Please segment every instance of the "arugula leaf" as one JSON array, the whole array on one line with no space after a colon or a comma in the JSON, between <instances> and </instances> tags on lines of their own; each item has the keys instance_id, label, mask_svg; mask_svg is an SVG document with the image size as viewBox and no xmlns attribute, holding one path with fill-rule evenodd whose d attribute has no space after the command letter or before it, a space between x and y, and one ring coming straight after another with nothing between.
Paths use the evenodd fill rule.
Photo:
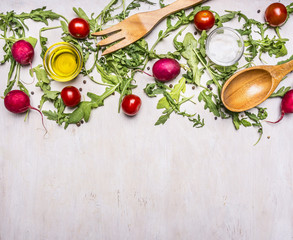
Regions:
<instances>
[{"instance_id":1,"label":"arugula leaf","mask_svg":"<svg viewBox=\"0 0 293 240\"><path fill-rule=\"evenodd\" d=\"M209 111L213 113L213 114L218 117L222 116L220 114L219 107L218 105L214 103L213 98L214 97L213 93L208 91L209 90L205 90L201 91L198 97L199 102L203 101L205 102L204 109L209 109Z\"/></svg>"},{"instance_id":2,"label":"arugula leaf","mask_svg":"<svg viewBox=\"0 0 293 240\"><path fill-rule=\"evenodd\" d=\"M291 88L290 86L288 87L282 86L284 87L282 87L272 94L271 95L269 98L279 97L283 97Z\"/></svg>"},{"instance_id":3,"label":"arugula leaf","mask_svg":"<svg viewBox=\"0 0 293 240\"><path fill-rule=\"evenodd\" d=\"M155 83L147 84L145 88L144 87L144 91L147 95L147 96L151 97L155 97L160 94L163 94L168 88L165 84L158 82Z\"/></svg>"},{"instance_id":4,"label":"arugula leaf","mask_svg":"<svg viewBox=\"0 0 293 240\"><path fill-rule=\"evenodd\" d=\"M30 43L33 47L35 47L37 42L37 39L32 37L27 37L29 38L25 38L23 39Z\"/></svg>"},{"instance_id":5,"label":"arugula leaf","mask_svg":"<svg viewBox=\"0 0 293 240\"><path fill-rule=\"evenodd\" d=\"M183 43L183 49L184 49L181 53L184 58L187 59L187 63L191 70L192 74L192 83L196 84L198 87L200 84L200 80L203 73L198 67L199 61L196 54L195 55L194 49L196 49L198 44L197 45L197 41L191 33L187 33L184 38Z\"/></svg>"},{"instance_id":6,"label":"arugula leaf","mask_svg":"<svg viewBox=\"0 0 293 240\"><path fill-rule=\"evenodd\" d=\"M157 105L157 109L161 109L165 108L167 109L171 107L169 106L174 106L178 111L179 109L179 107L175 105L178 104L179 98L180 98L180 94L181 92L184 93L186 89L185 80L185 78L181 78L179 81L170 92L171 93L167 93L166 91L163 92L164 96L164 97L160 99Z\"/></svg>"},{"instance_id":7,"label":"arugula leaf","mask_svg":"<svg viewBox=\"0 0 293 240\"><path fill-rule=\"evenodd\" d=\"M95 106L92 102L84 101L79 104L78 108L77 108L70 114L69 115L67 123L69 124L76 123L80 122L83 118L86 122L88 122L92 108Z\"/></svg>"},{"instance_id":8,"label":"arugula leaf","mask_svg":"<svg viewBox=\"0 0 293 240\"><path fill-rule=\"evenodd\" d=\"M170 117L170 116L174 110L171 108L170 109L166 109L156 122L155 125L159 125L162 124L162 125L166 123L166 122Z\"/></svg>"},{"instance_id":9,"label":"arugula leaf","mask_svg":"<svg viewBox=\"0 0 293 240\"><path fill-rule=\"evenodd\" d=\"M150 85L144 90L153 97L159 94L163 94L163 97L158 101L157 105L157 109L165 109L162 113L162 114L156 122L155 125L158 125L163 124L169 119L171 114L175 113L184 117L186 117L192 122L194 127L202 127L204 124L204 120L201 120L199 114L197 118L193 117L197 114L192 114L192 115L180 110L180 106L186 102L191 100L192 96L188 98L180 96L185 92L186 89L185 78L181 78L177 84L169 92L167 87L161 83L157 82L156 85L156 89L154 85Z\"/></svg>"}]
</instances>

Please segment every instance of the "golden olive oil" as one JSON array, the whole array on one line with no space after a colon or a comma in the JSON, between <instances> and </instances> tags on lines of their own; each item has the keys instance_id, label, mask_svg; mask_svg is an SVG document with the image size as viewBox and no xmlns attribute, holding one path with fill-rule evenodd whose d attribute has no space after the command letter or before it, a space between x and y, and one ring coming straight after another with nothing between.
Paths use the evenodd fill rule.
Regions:
<instances>
[{"instance_id":1,"label":"golden olive oil","mask_svg":"<svg viewBox=\"0 0 293 240\"><path fill-rule=\"evenodd\" d=\"M50 77L58 81L62 81L62 82L71 80L76 77L79 73L82 67L82 56L78 49L73 45L65 42L63 43L59 43L55 44L48 49L45 55L44 60L44 65Z\"/></svg>"}]
</instances>

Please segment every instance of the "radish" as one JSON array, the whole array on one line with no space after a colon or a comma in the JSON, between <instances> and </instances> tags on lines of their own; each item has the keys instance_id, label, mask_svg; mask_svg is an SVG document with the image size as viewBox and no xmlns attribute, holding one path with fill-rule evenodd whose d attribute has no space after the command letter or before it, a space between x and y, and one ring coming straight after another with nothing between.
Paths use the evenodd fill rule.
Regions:
<instances>
[{"instance_id":1,"label":"radish","mask_svg":"<svg viewBox=\"0 0 293 240\"><path fill-rule=\"evenodd\" d=\"M36 110L37 111L41 114L42 118L42 124L47 134L47 130L44 124L43 117L43 115L40 110L31 106L29 97L27 94L20 90L12 90L5 96L4 100L4 104L7 110L8 110L13 113L23 113L30 109Z\"/></svg>"},{"instance_id":2,"label":"radish","mask_svg":"<svg viewBox=\"0 0 293 240\"><path fill-rule=\"evenodd\" d=\"M28 42L24 40L19 40L13 44L11 50L12 55L16 62L17 62L22 65L31 65L34 55L34 49L32 45Z\"/></svg>"},{"instance_id":3,"label":"radish","mask_svg":"<svg viewBox=\"0 0 293 240\"><path fill-rule=\"evenodd\" d=\"M157 80L162 82L166 82L170 81L174 79L179 75L180 71L180 65L175 59L167 58L163 58L159 60L153 65L152 72L153 70L153 75Z\"/></svg>"},{"instance_id":4,"label":"radish","mask_svg":"<svg viewBox=\"0 0 293 240\"><path fill-rule=\"evenodd\" d=\"M292 89L288 91L284 96L281 103L281 114L280 118L276 122L272 122L268 121L270 123L276 123L280 122L283 118L285 114L289 113L293 113L293 89Z\"/></svg>"}]
</instances>

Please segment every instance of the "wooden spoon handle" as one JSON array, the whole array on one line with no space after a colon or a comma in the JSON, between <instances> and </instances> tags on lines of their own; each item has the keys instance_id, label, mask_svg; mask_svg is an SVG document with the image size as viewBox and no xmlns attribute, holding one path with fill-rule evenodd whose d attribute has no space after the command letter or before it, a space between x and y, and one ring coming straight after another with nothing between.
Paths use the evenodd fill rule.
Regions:
<instances>
[{"instance_id":1,"label":"wooden spoon handle","mask_svg":"<svg viewBox=\"0 0 293 240\"><path fill-rule=\"evenodd\" d=\"M273 68L275 68L273 72L272 70L272 74L274 78L282 80L283 78L284 77L289 73L293 71L293 60L292 60L288 62L283 64L277 65Z\"/></svg>"},{"instance_id":2,"label":"wooden spoon handle","mask_svg":"<svg viewBox=\"0 0 293 240\"><path fill-rule=\"evenodd\" d=\"M162 19L169 15L170 15L181 10L189 8L199 3L206 1L207 0L178 0L170 4L163 8L153 11L155 13Z\"/></svg>"}]
</instances>

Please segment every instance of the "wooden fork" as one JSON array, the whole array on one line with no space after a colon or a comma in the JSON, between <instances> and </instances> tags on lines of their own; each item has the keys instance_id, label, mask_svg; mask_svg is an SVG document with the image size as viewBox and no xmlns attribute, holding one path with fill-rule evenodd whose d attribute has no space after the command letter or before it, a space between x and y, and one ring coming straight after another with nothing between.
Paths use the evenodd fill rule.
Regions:
<instances>
[{"instance_id":1,"label":"wooden fork","mask_svg":"<svg viewBox=\"0 0 293 240\"><path fill-rule=\"evenodd\" d=\"M163 8L157 10L135 14L131 16L119 23L113 26L101 31L91 34L94 36L100 36L108 34L112 34L110 36L100 41L97 45L105 46L118 41L120 41L105 50L102 55L108 54L125 47L138 40L144 36L148 33L163 19L169 15L184 9L186 9L206 0L178 0Z\"/></svg>"}]
</instances>

